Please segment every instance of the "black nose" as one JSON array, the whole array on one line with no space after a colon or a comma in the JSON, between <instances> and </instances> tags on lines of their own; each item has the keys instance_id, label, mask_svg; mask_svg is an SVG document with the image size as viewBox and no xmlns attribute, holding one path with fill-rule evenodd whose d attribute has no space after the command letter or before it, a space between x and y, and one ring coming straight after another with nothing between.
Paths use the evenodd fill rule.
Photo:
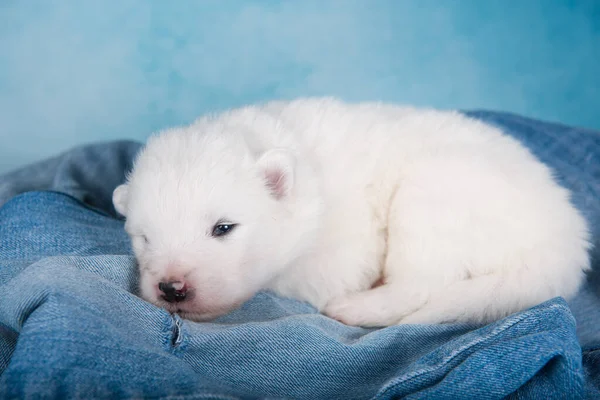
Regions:
<instances>
[{"instance_id":1,"label":"black nose","mask_svg":"<svg viewBox=\"0 0 600 400\"><path fill-rule=\"evenodd\" d=\"M158 285L159 290L163 293L162 298L169 303L178 302L185 300L187 292L187 289L184 283L178 282L160 282Z\"/></svg>"}]
</instances>

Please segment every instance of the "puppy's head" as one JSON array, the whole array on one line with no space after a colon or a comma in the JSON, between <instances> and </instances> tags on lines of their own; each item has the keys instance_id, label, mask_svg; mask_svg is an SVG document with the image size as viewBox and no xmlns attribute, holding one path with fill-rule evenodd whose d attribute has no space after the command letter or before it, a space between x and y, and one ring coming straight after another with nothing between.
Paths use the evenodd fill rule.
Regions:
<instances>
[{"instance_id":1,"label":"puppy's head","mask_svg":"<svg viewBox=\"0 0 600 400\"><path fill-rule=\"evenodd\" d=\"M141 296L151 302L192 320L206 320L232 310L263 288L295 258L313 244L320 206L311 178L299 185L298 179L302 174L292 153L284 149L269 150L256 155L240 137L227 132L198 132L201 128L168 131L151 139L138 157L127 182L114 190L113 199L115 209L127 218L125 227L132 240L132 246L139 264Z\"/></svg>"}]
</instances>

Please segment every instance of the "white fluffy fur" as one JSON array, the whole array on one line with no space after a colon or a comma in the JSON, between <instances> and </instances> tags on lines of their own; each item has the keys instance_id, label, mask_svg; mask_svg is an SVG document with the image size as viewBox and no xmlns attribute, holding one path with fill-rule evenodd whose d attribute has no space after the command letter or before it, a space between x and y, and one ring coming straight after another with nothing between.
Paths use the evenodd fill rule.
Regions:
<instances>
[{"instance_id":1,"label":"white fluffy fur","mask_svg":"<svg viewBox=\"0 0 600 400\"><path fill-rule=\"evenodd\" d=\"M205 320L232 310L261 289L271 289L281 295L307 301L327 315L351 325L382 326L399 323L487 322L529 307L556 296L571 297L578 289L588 268L589 233L585 221L570 203L569 193L555 183L551 171L519 143L490 126L456 113L414 109L374 103L350 104L323 98L261 104L201 118L190 126L167 130L151 138L138 158L126 184L114 190L115 208L127 217L126 227L140 264L142 297L193 320ZM185 281L194 294L190 299L173 305L160 300L157 283L169 279ZM228 237L211 238L212 226L220 219L240 224ZM384 284L372 288L381 277Z\"/></svg>"}]
</instances>

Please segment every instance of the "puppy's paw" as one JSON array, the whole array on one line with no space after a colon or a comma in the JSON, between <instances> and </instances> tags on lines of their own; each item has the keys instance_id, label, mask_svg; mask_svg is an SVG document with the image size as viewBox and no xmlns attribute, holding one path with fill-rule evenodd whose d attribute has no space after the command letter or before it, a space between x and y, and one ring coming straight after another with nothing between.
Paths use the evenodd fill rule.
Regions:
<instances>
[{"instance_id":1,"label":"puppy's paw","mask_svg":"<svg viewBox=\"0 0 600 400\"><path fill-rule=\"evenodd\" d=\"M331 300L322 311L322 313L346 325L359 326L364 326L367 319L365 315L365 310L358 306L357 308L356 302L349 296L340 296Z\"/></svg>"},{"instance_id":2,"label":"puppy's paw","mask_svg":"<svg viewBox=\"0 0 600 400\"><path fill-rule=\"evenodd\" d=\"M326 315L347 325L367 327L383 327L396 324L405 316L414 311L417 307L409 301L399 299L396 294L397 292L396 288L388 286L382 286L377 288L344 296L337 297L331 300L322 311Z\"/></svg>"}]
</instances>

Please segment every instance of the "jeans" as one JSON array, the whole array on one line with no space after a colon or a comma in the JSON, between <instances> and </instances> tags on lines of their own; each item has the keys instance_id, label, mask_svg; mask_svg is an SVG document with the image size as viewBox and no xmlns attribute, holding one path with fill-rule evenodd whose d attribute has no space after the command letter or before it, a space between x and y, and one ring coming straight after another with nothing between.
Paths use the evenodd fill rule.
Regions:
<instances>
[{"instance_id":1,"label":"jeans","mask_svg":"<svg viewBox=\"0 0 600 400\"><path fill-rule=\"evenodd\" d=\"M262 291L236 310L211 322L197 323L181 319L138 298L138 274L127 236L108 199L139 146L131 143L115 142L78 148L46 163L36 164L0 179L0 198L6 202L0 209L0 398L134 398L157 397L211 399L251 398L372 399L487 399L514 398L555 399L600 398L600 271L598 245L592 254L594 269L580 293L569 303L559 297L491 324L398 325L379 330L346 326L317 313L311 305ZM574 192L573 201L590 221L596 246L600 236L600 135L596 132L545 123L507 114L471 111L471 115L495 124L519 139L554 169L560 182Z\"/></svg>"}]
</instances>

